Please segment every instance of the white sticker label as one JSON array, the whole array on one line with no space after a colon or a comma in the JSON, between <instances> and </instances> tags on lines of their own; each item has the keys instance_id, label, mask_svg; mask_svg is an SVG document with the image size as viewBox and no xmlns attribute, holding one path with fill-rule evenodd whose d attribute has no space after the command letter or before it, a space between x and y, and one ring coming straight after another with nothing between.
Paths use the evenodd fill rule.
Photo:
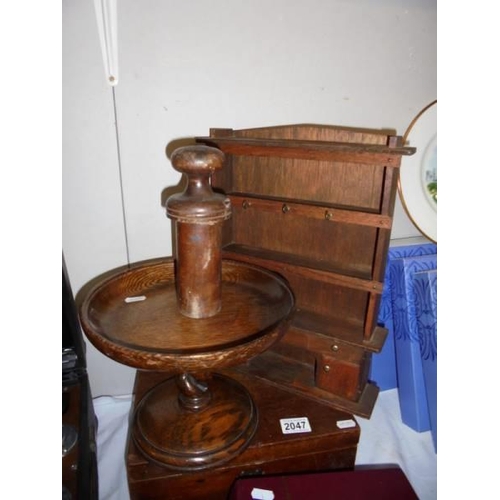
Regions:
<instances>
[{"instance_id":1,"label":"white sticker label","mask_svg":"<svg viewBox=\"0 0 500 500\"><path fill-rule=\"evenodd\" d=\"M346 419L348 420L344 420L338 421L336 423L337 427L341 429L351 428L356 426L356 422L355 421L351 419Z\"/></svg>"},{"instance_id":2,"label":"white sticker label","mask_svg":"<svg viewBox=\"0 0 500 500\"><path fill-rule=\"evenodd\" d=\"M298 417L296 418L292 418L280 419L280 423L283 435L284 434L305 433L312 432L311 426L307 417Z\"/></svg>"},{"instance_id":3,"label":"white sticker label","mask_svg":"<svg viewBox=\"0 0 500 500\"><path fill-rule=\"evenodd\" d=\"M143 296L139 296L127 297L123 300L127 303L131 303L138 302L146 300L146 296L142 295Z\"/></svg>"},{"instance_id":4,"label":"white sticker label","mask_svg":"<svg viewBox=\"0 0 500 500\"><path fill-rule=\"evenodd\" d=\"M257 488L253 488L251 495L252 499L257 500L273 500L275 497L273 491L264 489Z\"/></svg>"}]
</instances>

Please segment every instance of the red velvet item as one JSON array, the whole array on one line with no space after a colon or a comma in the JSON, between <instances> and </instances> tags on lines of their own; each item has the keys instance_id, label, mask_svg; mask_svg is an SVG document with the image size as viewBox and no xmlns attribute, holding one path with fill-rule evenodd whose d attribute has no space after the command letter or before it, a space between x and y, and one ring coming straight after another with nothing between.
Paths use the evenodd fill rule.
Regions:
<instances>
[{"instance_id":1,"label":"red velvet item","mask_svg":"<svg viewBox=\"0 0 500 500\"><path fill-rule=\"evenodd\" d=\"M401 469L396 467L388 468L370 468L351 471L345 471L266 477L239 478L234 484L228 500L251 500L254 488L273 491L274 500L327 500L332 499L339 500L345 499L352 500L418 500L418 497Z\"/></svg>"}]
</instances>

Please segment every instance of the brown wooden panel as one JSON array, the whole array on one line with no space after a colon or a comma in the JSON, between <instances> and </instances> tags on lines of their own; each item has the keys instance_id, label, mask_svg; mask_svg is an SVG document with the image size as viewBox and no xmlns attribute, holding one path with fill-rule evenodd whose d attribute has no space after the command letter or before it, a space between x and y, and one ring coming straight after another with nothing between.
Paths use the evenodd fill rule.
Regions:
<instances>
[{"instance_id":1,"label":"brown wooden panel","mask_svg":"<svg viewBox=\"0 0 500 500\"><path fill-rule=\"evenodd\" d=\"M330 207L330 206L293 201L264 198L257 198L253 196L235 195L228 195L233 207L240 208L247 210L259 210L265 212L277 213L282 212L292 216L297 216L325 221L351 224L390 229L392 225L392 218L386 215L375 214L353 210L348 210Z\"/></svg>"},{"instance_id":2,"label":"brown wooden panel","mask_svg":"<svg viewBox=\"0 0 500 500\"><path fill-rule=\"evenodd\" d=\"M296 274L304 279L312 279L321 282L329 283L338 286L366 291L372 293L382 293L383 289L383 283L378 281L371 280L367 277L358 277L346 275L328 268L322 268L321 263L315 260L316 268L313 267L310 260L304 259L300 259L292 254L286 254L278 252L273 252L252 247L231 244L223 249L223 257L256 264L275 271L281 274L286 275L292 273Z\"/></svg>"},{"instance_id":3,"label":"brown wooden panel","mask_svg":"<svg viewBox=\"0 0 500 500\"><path fill-rule=\"evenodd\" d=\"M340 287L326 283L322 283L312 280L305 280L299 277L290 275L286 277L290 285L295 296L296 306L300 311L307 311L309 315L317 315L325 317L324 322L332 326L341 324L355 338L354 332L358 329L362 330L364 326L368 295L366 292Z\"/></svg>"},{"instance_id":4,"label":"brown wooden panel","mask_svg":"<svg viewBox=\"0 0 500 500\"><path fill-rule=\"evenodd\" d=\"M273 212L254 210L245 210L240 207L233 207L233 243L291 255L311 261L309 267L318 267L355 276L371 278L373 259L373 250L377 232L376 228L348 224L344 224L331 221L306 218L282 212ZM350 259L345 259L348 254Z\"/></svg>"},{"instance_id":5,"label":"brown wooden panel","mask_svg":"<svg viewBox=\"0 0 500 500\"><path fill-rule=\"evenodd\" d=\"M265 157L234 156L232 160L232 170L233 174L231 192L238 193L251 193L256 196L262 196L287 199L293 199L321 203L331 206L349 207L367 210L376 213L380 211L384 170L384 166L370 166L351 163L334 163L330 161L322 161Z\"/></svg>"},{"instance_id":6,"label":"brown wooden panel","mask_svg":"<svg viewBox=\"0 0 500 500\"><path fill-rule=\"evenodd\" d=\"M342 318L338 319L315 314L304 310L300 310L295 313L290 327L278 344L294 345L301 349L316 353L324 352L329 353L333 351L346 359L353 360L348 347L362 348L373 353L380 353L388 333L387 329L378 326L373 329L370 339L363 339L363 329L358 325L342 322Z\"/></svg>"},{"instance_id":7,"label":"brown wooden panel","mask_svg":"<svg viewBox=\"0 0 500 500\"><path fill-rule=\"evenodd\" d=\"M400 166L400 155L404 154L408 155L414 153L414 148L400 148L396 150L381 146L357 144L347 145L343 143L338 143L305 141L299 142L279 140L275 141L255 139L245 139L223 138L214 139L208 138L197 138L198 141L212 147L218 147L227 154L244 156L288 158L306 160L314 160L336 162L346 162L369 165L388 165L396 168Z\"/></svg>"},{"instance_id":8,"label":"brown wooden panel","mask_svg":"<svg viewBox=\"0 0 500 500\"><path fill-rule=\"evenodd\" d=\"M348 128L328 125L306 124L291 125L248 129L241 130L221 129L211 129L210 135L225 136L231 135L235 137L278 139L309 140L336 142L346 142L370 144L387 145L387 136L395 133L392 130L378 131L356 128Z\"/></svg>"},{"instance_id":9,"label":"brown wooden panel","mask_svg":"<svg viewBox=\"0 0 500 500\"><path fill-rule=\"evenodd\" d=\"M224 155L224 165L222 169L215 171L212 175L211 183L214 191L224 194L229 194L232 190L233 179L232 176L233 169L232 168L232 155Z\"/></svg>"},{"instance_id":10,"label":"brown wooden panel","mask_svg":"<svg viewBox=\"0 0 500 500\"><path fill-rule=\"evenodd\" d=\"M314 352L325 350L323 345L326 338L333 342L338 339L359 346L364 346L364 323L362 323L361 316L350 321L340 313L335 316L331 315L320 314L306 309L298 309L294 315L291 330L290 328L283 338L283 342L292 342L299 346L302 343ZM311 341L311 337L306 340L303 335L315 337L315 341ZM296 332L301 332L303 336L298 336Z\"/></svg>"},{"instance_id":11,"label":"brown wooden panel","mask_svg":"<svg viewBox=\"0 0 500 500\"><path fill-rule=\"evenodd\" d=\"M356 354L357 359L351 361L347 360L340 356L330 355L321 353L317 357L316 372L316 385L320 388L341 396L353 401L357 401L361 395L367 380L367 375L371 354L359 348Z\"/></svg>"},{"instance_id":12,"label":"brown wooden panel","mask_svg":"<svg viewBox=\"0 0 500 500\"><path fill-rule=\"evenodd\" d=\"M377 324L378 318L378 314L381 298L381 294L376 294L370 293L367 306L364 336L365 339L369 339L373 332L373 330Z\"/></svg>"},{"instance_id":13,"label":"brown wooden panel","mask_svg":"<svg viewBox=\"0 0 500 500\"><path fill-rule=\"evenodd\" d=\"M338 337L335 337L315 331L311 331L301 330L299 326L300 320L296 323L293 323L284 336L275 346L289 345L297 347L301 350L311 352L316 354L330 354L335 353L336 357L341 357L344 361L354 363L360 361L360 353L364 348L352 343L348 343Z\"/></svg>"}]
</instances>

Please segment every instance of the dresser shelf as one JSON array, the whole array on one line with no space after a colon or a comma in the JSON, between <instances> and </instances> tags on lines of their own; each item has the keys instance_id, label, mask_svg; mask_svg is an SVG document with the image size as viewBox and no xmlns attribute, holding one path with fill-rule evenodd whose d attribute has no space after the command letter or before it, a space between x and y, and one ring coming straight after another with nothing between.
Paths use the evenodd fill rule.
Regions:
<instances>
[{"instance_id":1,"label":"dresser shelf","mask_svg":"<svg viewBox=\"0 0 500 500\"><path fill-rule=\"evenodd\" d=\"M208 137L197 137L198 142L221 149L225 154L225 167L213 176L212 188L227 195L232 204L232 217L224 223L222 249L224 257L262 266L282 275L289 283L294 294L297 308L288 331L280 342L241 368L278 385L289 386L304 395L323 400L356 414L370 416L379 389L368 379L372 353L382 350L387 333L377 322L394 209L401 158L414 153L416 149L402 146L402 138L392 132L323 125L299 124L239 130L213 128Z\"/></svg>"}]
</instances>

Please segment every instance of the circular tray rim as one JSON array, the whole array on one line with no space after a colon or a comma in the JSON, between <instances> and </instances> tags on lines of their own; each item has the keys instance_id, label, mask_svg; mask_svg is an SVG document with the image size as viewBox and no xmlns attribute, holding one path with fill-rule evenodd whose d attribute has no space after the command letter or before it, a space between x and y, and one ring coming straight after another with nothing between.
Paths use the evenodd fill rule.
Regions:
<instances>
[{"instance_id":1,"label":"circular tray rim","mask_svg":"<svg viewBox=\"0 0 500 500\"><path fill-rule=\"evenodd\" d=\"M88 289L80 308L80 318L83 329L87 337L95 347L107 356L123 364L141 369L150 369L184 371L211 369L215 367L224 367L242 363L257 353L263 352L280 338L288 327L295 308L295 299L288 283L281 275L262 267L232 259L223 259L223 265L235 266L255 270L270 277L289 293L289 306L287 314L265 328L234 341L202 348L188 348L158 349L140 346L111 338L102 332L97 332L98 328L89 316L89 309L96 294L114 281L121 279L128 274L136 272L147 267L153 268L168 265L174 265L174 260L171 256L141 261L125 267L123 266L107 272L91 281L88 285Z\"/></svg>"}]
</instances>

